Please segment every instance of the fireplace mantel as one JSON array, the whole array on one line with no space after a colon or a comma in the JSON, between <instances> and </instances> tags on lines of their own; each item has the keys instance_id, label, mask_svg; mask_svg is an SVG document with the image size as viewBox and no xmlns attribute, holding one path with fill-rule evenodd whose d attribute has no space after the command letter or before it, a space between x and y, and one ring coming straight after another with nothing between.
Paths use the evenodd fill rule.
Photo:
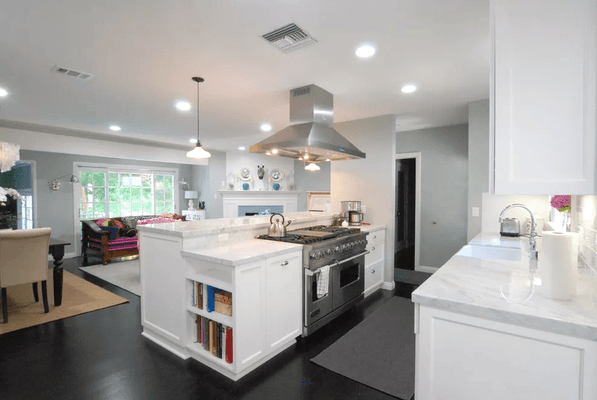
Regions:
<instances>
[{"instance_id":1,"label":"fireplace mantel","mask_svg":"<svg viewBox=\"0 0 597 400\"><path fill-rule=\"evenodd\" d=\"M264 191L246 190L220 190L219 192L223 198L223 218L234 218L239 217L239 206L281 206L284 213L292 213L297 211L298 196L302 191Z\"/></svg>"}]
</instances>

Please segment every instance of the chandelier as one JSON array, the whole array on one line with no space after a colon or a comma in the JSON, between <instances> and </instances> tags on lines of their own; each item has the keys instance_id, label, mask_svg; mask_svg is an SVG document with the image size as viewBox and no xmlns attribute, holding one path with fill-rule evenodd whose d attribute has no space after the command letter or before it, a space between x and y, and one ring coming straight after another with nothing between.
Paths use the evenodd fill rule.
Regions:
<instances>
[{"instance_id":1,"label":"chandelier","mask_svg":"<svg viewBox=\"0 0 597 400\"><path fill-rule=\"evenodd\" d=\"M20 159L19 153L20 149L20 146L14 143L0 142L0 172L6 172L10 170Z\"/></svg>"}]
</instances>

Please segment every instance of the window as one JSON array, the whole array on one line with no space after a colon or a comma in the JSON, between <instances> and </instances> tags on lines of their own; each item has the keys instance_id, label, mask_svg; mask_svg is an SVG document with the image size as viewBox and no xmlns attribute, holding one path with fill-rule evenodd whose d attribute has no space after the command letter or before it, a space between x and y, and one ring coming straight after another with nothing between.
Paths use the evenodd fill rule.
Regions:
<instances>
[{"instance_id":1,"label":"window","mask_svg":"<svg viewBox=\"0 0 597 400\"><path fill-rule=\"evenodd\" d=\"M19 218L18 225L19 229L33 229L33 198L31 194L31 190L24 191L20 189L19 191L23 198L23 200L19 202L19 211L18 209Z\"/></svg>"},{"instance_id":2,"label":"window","mask_svg":"<svg viewBox=\"0 0 597 400\"><path fill-rule=\"evenodd\" d=\"M175 173L169 173L140 169L136 170L127 168L105 168L101 171L94 171L92 167L83 167L79 170L80 188L80 219L95 219L103 217L119 217L161 214L165 212L176 212L177 185L175 186Z\"/></svg>"}]
</instances>

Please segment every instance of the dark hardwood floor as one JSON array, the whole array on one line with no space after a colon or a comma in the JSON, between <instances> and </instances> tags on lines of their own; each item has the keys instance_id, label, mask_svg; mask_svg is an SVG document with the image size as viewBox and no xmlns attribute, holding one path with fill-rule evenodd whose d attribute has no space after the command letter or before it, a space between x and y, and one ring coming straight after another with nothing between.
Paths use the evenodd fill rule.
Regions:
<instances>
[{"instance_id":1,"label":"dark hardwood floor","mask_svg":"<svg viewBox=\"0 0 597 400\"><path fill-rule=\"evenodd\" d=\"M392 297L388 291L380 291L370 296L352 311L347 312L302 342L292 347L237 382L233 382L193 359L182 360L141 336L140 299L126 291L80 271L81 259L65 260L64 269L128 299L129 303L10 333L0 335L0 399L61 399L157 399L212 399L216 400L239 399L340 399L344 400L365 399L371 400L396 398L339 375L310 362L311 359L337 340ZM397 294L408 297L416 285L398 284Z\"/></svg>"}]
</instances>

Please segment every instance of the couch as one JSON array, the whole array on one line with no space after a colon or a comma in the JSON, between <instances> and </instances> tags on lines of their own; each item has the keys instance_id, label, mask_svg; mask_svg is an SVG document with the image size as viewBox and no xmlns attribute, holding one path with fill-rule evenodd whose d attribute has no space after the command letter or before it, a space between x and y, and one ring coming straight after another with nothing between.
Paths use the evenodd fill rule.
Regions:
<instances>
[{"instance_id":1,"label":"couch","mask_svg":"<svg viewBox=\"0 0 597 400\"><path fill-rule=\"evenodd\" d=\"M107 227L101 228L97 222L106 218L92 220L86 220L82 221L82 253L84 265L88 265L88 252L97 253L101 256L103 265L107 265L112 258L139 255L138 244L138 236L129 237L122 236L122 233L131 228L123 222L123 218L110 218L110 228L113 228L111 232ZM124 228L117 226L121 224Z\"/></svg>"}]
</instances>

